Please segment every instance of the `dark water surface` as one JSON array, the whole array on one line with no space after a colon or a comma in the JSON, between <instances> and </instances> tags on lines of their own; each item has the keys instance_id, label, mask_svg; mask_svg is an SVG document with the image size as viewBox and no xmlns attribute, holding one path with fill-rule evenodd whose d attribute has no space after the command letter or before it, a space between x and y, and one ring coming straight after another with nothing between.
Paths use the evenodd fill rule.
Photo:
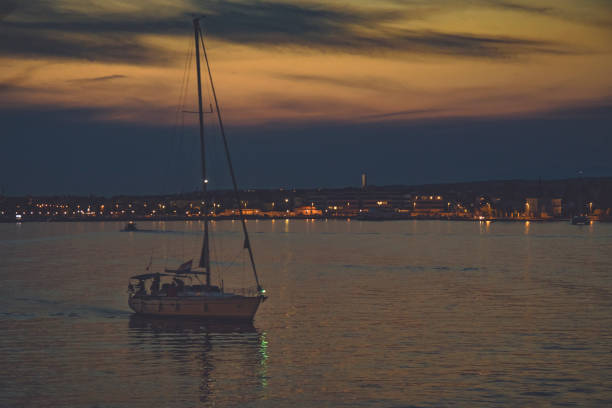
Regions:
<instances>
[{"instance_id":1,"label":"dark water surface","mask_svg":"<svg viewBox=\"0 0 612 408\"><path fill-rule=\"evenodd\" d=\"M252 325L145 319L132 316L126 304L127 277L143 272L152 257L154 271L198 256L201 222L137 223L150 231L124 233L120 223L44 223L0 224L0 407L153 407L234 406L279 407L371 406L375 407L612 406L612 224L573 226L566 223L487 223L420 221L385 222L279 220L249 222L259 274L271 298L262 305ZM225 221L212 224L217 236L213 253L224 260L215 265L227 286L252 285L237 222Z\"/></svg>"}]
</instances>

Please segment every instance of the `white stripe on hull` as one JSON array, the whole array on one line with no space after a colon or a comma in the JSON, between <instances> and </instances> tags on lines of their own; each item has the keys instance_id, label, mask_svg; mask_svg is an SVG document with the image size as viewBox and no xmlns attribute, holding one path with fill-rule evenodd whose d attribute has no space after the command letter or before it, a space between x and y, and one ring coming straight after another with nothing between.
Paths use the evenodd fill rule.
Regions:
<instances>
[{"instance_id":1,"label":"white stripe on hull","mask_svg":"<svg viewBox=\"0 0 612 408\"><path fill-rule=\"evenodd\" d=\"M215 319L229 319L252 320L258 308L260 301L260 297L245 297L239 296L219 299L193 296L195 297L130 297L128 301L129 306L135 313L140 314L163 316L181 316L198 317Z\"/></svg>"}]
</instances>

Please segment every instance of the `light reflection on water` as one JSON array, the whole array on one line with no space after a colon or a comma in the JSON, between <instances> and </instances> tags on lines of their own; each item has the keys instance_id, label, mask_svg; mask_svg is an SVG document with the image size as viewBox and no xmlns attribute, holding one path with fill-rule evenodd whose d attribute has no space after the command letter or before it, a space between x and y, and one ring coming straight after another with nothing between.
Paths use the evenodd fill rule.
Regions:
<instances>
[{"instance_id":1,"label":"light reflection on water","mask_svg":"<svg viewBox=\"0 0 612 408\"><path fill-rule=\"evenodd\" d=\"M84 223L0 224L0 364L7 369L0 371L0 406L146 407L151 406L356 406L611 406L612 400L612 224L573 226L568 223L511 223L410 221L388 222L282 220L249 222L258 269L270 299L262 305L253 325L218 325L198 321L138 318L131 315L126 304L127 277L144 270L153 252L153 268L162 268L169 262L181 262L199 252L199 222L138 223L147 233L120 233L123 223ZM238 222L215 222L215 253L225 259L216 264L227 286L252 283L245 259L232 248L242 248Z\"/></svg>"},{"instance_id":2,"label":"light reflection on water","mask_svg":"<svg viewBox=\"0 0 612 408\"><path fill-rule=\"evenodd\" d=\"M245 403L258 398L266 387L267 343L264 332L260 333L252 324L236 323L225 324L204 322L194 319L169 319L131 316L129 323L129 343L133 355L143 360L131 364L142 365L145 372L153 360L163 371L165 376L177 378L189 378L197 383L199 402L232 403ZM175 386L154 390L160 393L155 399L160 402L180 388L186 391L176 394L172 399L172 404L189 406L194 404L192 387L183 382ZM156 377L149 380L157 388ZM234 384L229 387L218 387L224 383ZM153 390L143 386L150 395ZM242 393L234 393L238 389L242 389Z\"/></svg>"}]
</instances>

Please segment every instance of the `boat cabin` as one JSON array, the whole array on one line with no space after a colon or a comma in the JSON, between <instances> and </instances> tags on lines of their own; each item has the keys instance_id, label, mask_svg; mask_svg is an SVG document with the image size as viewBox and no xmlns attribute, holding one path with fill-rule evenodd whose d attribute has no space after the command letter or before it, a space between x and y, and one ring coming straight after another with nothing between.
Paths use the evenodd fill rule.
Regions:
<instances>
[{"instance_id":1,"label":"boat cabin","mask_svg":"<svg viewBox=\"0 0 612 408\"><path fill-rule=\"evenodd\" d=\"M131 296L138 297L166 297L189 296L196 296L209 295L217 293L221 294L224 291L218 286L202 284L196 276L200 274L205 274L205 272L195 272L175 273L150 273L132 276L128 285L128 292ZM197 283L193 282L195 276Z\"/></svg>"}]
</instances>

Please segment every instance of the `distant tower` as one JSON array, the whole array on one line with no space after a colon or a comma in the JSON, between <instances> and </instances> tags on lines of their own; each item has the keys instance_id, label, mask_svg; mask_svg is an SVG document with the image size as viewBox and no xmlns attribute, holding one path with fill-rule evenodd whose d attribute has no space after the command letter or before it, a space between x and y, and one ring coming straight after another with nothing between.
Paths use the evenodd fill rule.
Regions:
<instances>
[{"instance_id":1,"label":"distant tower","mask_svg":"<svg viewBox=\"0 0 612 408\"><path fill-rule=\"evenodd\" d=\"M361 176L361 188L365 190L367 187L367 175L364 171Z\"/></svg>"}]
</instances>

